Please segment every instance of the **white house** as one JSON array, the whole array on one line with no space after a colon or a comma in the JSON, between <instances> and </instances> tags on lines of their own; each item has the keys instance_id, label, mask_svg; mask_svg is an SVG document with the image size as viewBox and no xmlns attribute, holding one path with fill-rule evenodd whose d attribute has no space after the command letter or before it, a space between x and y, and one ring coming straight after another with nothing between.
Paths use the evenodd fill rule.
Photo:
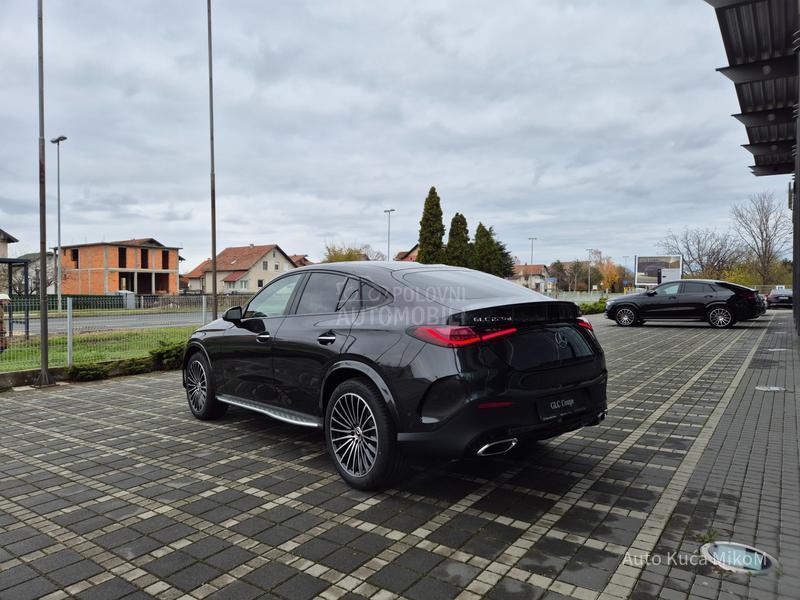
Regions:
<instances>
[{"instance_id":1,"label":"white house","mask_svg":"<svg viewBox=\"0 0 800 600\"><path fill-rule=\"evenodd\" d=\"M248 246L226 248L217 255L217 293L232 293L251 294L257 291L273 278L297 266L291 259L277 244L263 245L250 245ZM211 259L207 259L184 276L188 283L188 291L211 293L212 286Z\"/></svg>"},{"instance_id":2,"label":"white house","mask_svg":"<svg viewBox=\"0 0 800 600\"><path fill-rule=\"evenodd\" d=\"M514 268L514 274L510 280L524 287L543 293L549 289L547 280L549 276L547 266L543 264L517 264Z\"/></svg>"}]
</instances>

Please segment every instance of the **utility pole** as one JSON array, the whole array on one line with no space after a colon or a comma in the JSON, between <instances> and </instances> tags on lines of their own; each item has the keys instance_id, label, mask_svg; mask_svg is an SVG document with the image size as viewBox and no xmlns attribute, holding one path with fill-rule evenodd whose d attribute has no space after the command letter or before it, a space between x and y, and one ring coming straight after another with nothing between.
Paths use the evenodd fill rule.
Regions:
<instances>
[{"instance_id":1,"label":"utility pole","mask_svg":"<svg viewBox=\"0 0 800 600\"><path fill-rule=\"evenodd\" d=\"M41 387L54 385L54 381L49 371L48 340L47 289L47 259L46 236L46 181L45 158L44 123L44 105L43 46L43 13L42 0L38 0L37 5L38 33L38 94L39 128L38 148L39 166L39 217L40 231L39 282L40 310L40 373L37 385Z\"/></svg>"},{"instance_id":2,"label":"utility pole","mask_svg":"<svg viewBox=\"0 0 800 600\"><path fill-rule=\"evenodd\" d=\"M57 252L56 257L57 281L56 285L57 299L57 310L62 311L62 291L61 287L62 279L61 250L61 213L60 190L60 143L67 140L66 136L62 135L50 140L57 146Z\"/></svg>"},{"instance_id":3,"label":"utility pole","mask_svg":"<svg viewBox=\"0 0 800 600\"><path fill-rule=\"evenodd\" d=\"M388 218L387 241L387 255L386 260L389 261L391 260L390 246L391 230L391 213L396 211L392 208L390 209L385 209L383 213L386 213Z\"/></svg>"},{"instance_id":4,"label":"utility pole","mask_svg":"<svg viewBox=\"0 0 800 600\"><path fill-rule=\"evenodd\" d=\"M210 190L211 212L211 249L212 293L212 317L215 321L218 317L217 274L216 231L216 206L215 173L214 132L213 101L213 78L212 55L212 33L211 10L211 0L207 0L208 58L209 98L210 152Z\"/></svg>"},{"instance_id":5,"label":"utility pole","mask_svg":"<svg viewBox=\"0 0 800 600\"><path fill-rule=\"evenodd\" d=\"M530 263L531 265L533 264L534 250L534 241L538 240L538 238L534 237L530 237L528 238L531 243Z\"/></svg>"}]
</instances>

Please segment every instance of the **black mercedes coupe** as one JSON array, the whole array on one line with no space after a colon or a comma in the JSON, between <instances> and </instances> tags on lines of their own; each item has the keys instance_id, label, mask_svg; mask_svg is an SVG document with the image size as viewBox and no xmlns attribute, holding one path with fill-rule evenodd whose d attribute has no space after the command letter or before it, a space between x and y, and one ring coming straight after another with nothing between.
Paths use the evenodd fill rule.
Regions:
<instances>
[{"instance_id":1,"label":"black mercedes coupe","mask_svg":"<svg viewBox=\"0 0 800 600\"><path fill-rule=\"evenodd\" d=\"M713 280L690 279L663 283L645 292L630 294L608 300L605 306L606 317L613 320L619 325L625 327L641 325L648 321L673 320L684 320L705 321L715 328L729 328L738 322L757 318L766 312L766 306L756 290L725 281Z\"/></svg>"},{"instance_id":2,"label":"black mercedes coupe","mask_svg":"<svg viewBox=\"0 0 800 600\"><path fill-rule=\"evenodd\" d=\"M557 301L502 279L473 270L439 265L367 261L316 265L293 270L269 282L242 307L230 308L223 317L197 330L189 339L184 361L183 379L190 410L199 419L221 418L230 405L249 409L295 425L322 429L331 458L342 477L355 488L374 489L389 484L404 454L417 454L456 458L466 455L492 456L510 451L522 439L543 439L599 422L605 417L607 376L604 355L588 321L582 318L575 303Z\"/></svg>"}]
</instances>

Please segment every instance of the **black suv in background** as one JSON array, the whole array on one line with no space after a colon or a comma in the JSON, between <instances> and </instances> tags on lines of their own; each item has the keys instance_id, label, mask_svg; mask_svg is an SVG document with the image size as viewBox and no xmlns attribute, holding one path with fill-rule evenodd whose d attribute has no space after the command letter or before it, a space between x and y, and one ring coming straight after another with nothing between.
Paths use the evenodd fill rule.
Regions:
<instances>
[{"instance_id":1,"label":"black suv in background","mask_svg":"<svg viewBox=\"0 0 800 600\"><path fill-rule=\"evenodd\" d=\"M731 327L738 321L756 318L765 312L765 307L756 290L726 281L693 279L667 282L645 292L615 298L606 302L605 313L608 318L616 321L618 325L626 327L640 325L649 320L691 320L706 321L715 328Z\"/></svg>"},{"instance_id":2,"label":"black suv in background","mask_svg":"<svg viewBox=\"0 0 800 600\"><path fill-rule=\"evenodd\" d=\"M766 298L766 301L768 308L784 307L788 308L792 308L793 302L793 291L790 289L773 289Z\"/></svg>"},{"instance_id":3,"label":"black suv in background","mask_svg":"<svg viewBox=\"0 0 800 600\"><path fill-rule=\"evenodd\" d=\"M589 323L581 318L575 303L557 301L502 279L468 269L411 263L355 262L298 268L273 280L243 306L228 310L223 317L197 330L189 340L184 366L184 379L190 411L199 419L221 418L230 405L252 410L286 422L322 430L331 458L342 477L355 488L370 489L386 485L403 451L456 458L465 454L487 456L505 453L524 438L544 439L588 425L596 425L605 417L607 376L604 355Z\"/></svg>"}]
</instances>

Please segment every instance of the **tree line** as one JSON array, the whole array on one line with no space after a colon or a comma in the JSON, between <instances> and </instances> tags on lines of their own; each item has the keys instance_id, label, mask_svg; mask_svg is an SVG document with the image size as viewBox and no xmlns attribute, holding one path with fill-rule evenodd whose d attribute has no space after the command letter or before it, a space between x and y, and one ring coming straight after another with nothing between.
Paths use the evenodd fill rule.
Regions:
<instances>
[{"instance_id":1,"label":"tree line","mask_svg":"<svg viewBox=\"0 0 800 600\"><path fill-rule=\"evenodd\" d=\"M682 256L683 276L693 278L725 279L745 285L770 285L791 282L792 262L787 258L792 246L792 226L790 212L769 191L750 195L746 201L731 208L731 225L721 232L710 228L686 228L680 233L671 232L658 244L665 253Z\"/></svg>"},{"instance_id":2,"label":"tree line","mask_svg":"<svg viewBox=\"0 0 800 600\"><path fill-rule=\"evenodd\" d=\"M497 238L492 226L487 227L480 221L471 240L467 220L462 213L456 212L451 221L446 244L444 240L445 232L441 202L435 187L431 187L425 201L419 229L417 262L425 264L444 264L471 268L502 277L511 277L514 273L514 260L504 243Z\"/></svg>"}]
</instances>

